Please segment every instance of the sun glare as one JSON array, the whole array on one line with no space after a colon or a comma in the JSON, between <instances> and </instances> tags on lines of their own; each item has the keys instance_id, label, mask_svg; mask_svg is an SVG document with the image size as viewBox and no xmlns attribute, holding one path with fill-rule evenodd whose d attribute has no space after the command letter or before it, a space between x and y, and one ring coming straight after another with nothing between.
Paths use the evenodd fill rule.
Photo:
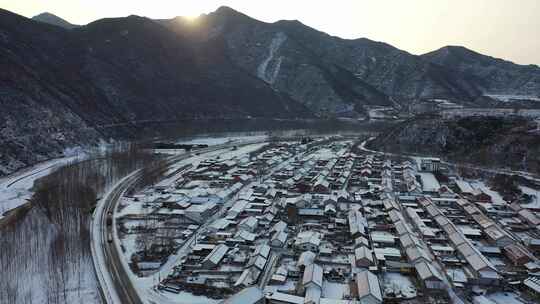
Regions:
<instances>
[{"instance_id":1,"label":"sun glare","mask_svg":"<svg viewBox=\"0 0 540 304\"><path fill-rule=\"evenodd\" d=\"M182 18L189 22L193 22L197 20L196 19L199 17L198 13L197 15L183 15Z\"/></svg>"}]
</instances>

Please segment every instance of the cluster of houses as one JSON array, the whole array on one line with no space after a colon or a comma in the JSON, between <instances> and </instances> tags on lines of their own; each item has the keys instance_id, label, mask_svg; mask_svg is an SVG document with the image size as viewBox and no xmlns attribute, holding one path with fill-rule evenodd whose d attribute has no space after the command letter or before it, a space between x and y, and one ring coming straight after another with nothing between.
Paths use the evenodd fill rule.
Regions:
<instances>
[{"instance_id":1,"label":"cluster of houses","mask_svg":"<svg viewBox=\"0 0 540 304\"><path fill-rule=\"evenodd\" d=\"M403 217L411 223L419 238L413 241L402 240L402 245L424 243L428 245L428 256L433 257L434 273L439 272L440 282L449 282L440 286L446 289L450 287L459 294L474 294L488 301L484 294L507 288L511 286L518 292L523 291L524 295L538 296L540 291L533 282L536 277L534 273L538 268L539 249L533 245L538 238L538 224L535 220L536 216L535 211L523 208L517 203L510 204L499 199L494 199L488 189L475 187L470 183L458 178L450 180L447 184L434 187L430 177L424 178L421 174L431 175L429 173L415 174L423 192L403 190L398 197L398 201L401 205L401 210L393 215L395 221ZM395 226L397 231L405 232L408 228L400 223L400 219ZM425 188L426 181L431 185Z\"/></svg>"},{"instance_id":2,"label":"cluster of houses","mask_svg":"<svg viewBox=\"0 0 540 304\"><path fill-rule=\"evenodd\" d=\"M454 176L437 158L405 160L357 150L352 141L321 141L309 144L277 143L246 156L230 159L212 159L203 161L176 181L173 186L155 192L141 204L148 206L144 214L136 215L127 212L120 218L121 226L127 233L141 229L129 221L156 218L168 208L167 224L176 227L180 237L175 246L190 241L189 251L169 276L160 282L159 288L174 293L188 292L194 295L224 300L223 303L342 304L397 302L416 303L444 303L454 301L456 296L471 302L473 298L489 304L490 292L503 289L522 293L524 297L539 297L540 281L535 273L540 273L540 218L535 210L519 204L503 202L493 198L493 193ZM139 258L138 264L150 262ZM159 227L151 233L160 234ZM154 250L165 250L155 246Z\"/></svg>"},{"instance_id":3,"label":"cluster of houses","mask_svg":"<svg viewBox=\"0 0 540 304\"><path fill-rule=\"evenodd\" d=\"M195 234L200 230L202 225L233 201L237 203L229 213L233 214L238 209L247 209L247 212L255 216L262 212L263 205L253 202L249 206L236 198L248 195L242 190L258 179L269 168L286 161L306 147L285 143L273 143L265 145L257 145L256 148L243 153L235 148L233 151L182 166L179 170L175 170L161 182L131 197L124 197L120 204L117 219L119 236L124 253L130 262L131 269L140 276L146 276L158 270L176 250L186 242L192 240ZM239 233L237 237L247 239L254 239L256 235L249 228ZM227 234L221 233L217 237L226 238ZM253 225L253 221L249 221L241 225Z\"/></svg>"}]
</instances>

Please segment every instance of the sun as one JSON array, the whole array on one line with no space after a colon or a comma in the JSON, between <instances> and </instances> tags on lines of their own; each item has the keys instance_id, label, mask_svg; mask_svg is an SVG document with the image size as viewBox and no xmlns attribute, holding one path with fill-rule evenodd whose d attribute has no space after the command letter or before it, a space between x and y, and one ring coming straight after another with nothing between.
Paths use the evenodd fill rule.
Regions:
<instances>
[{"instance_id":1,"label":"sun","mask_svg":"<svg viewBox=\"0 0 540 304\"><path fill-rule=\"evenodd\" d=\"M195 22L198 18L200 15L201 14L191 15L184 15L183 13L182 18L186 20L184 21L191 22Z\"/></svg>"}]
</instances>

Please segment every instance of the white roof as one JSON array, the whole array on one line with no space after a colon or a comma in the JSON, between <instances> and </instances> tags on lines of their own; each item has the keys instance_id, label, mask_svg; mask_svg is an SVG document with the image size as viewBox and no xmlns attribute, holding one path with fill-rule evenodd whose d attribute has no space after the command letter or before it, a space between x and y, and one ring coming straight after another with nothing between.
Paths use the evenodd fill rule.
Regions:
<instances>
[{"instance_id":1,"label":"white roof","mask_svg":"<svg viewBox=\"0 0 540 304\"><path fill-rule=\"evenodd\" d=\"M351 235L354 235L358 233L365 235L365 227L367 226L367 222L366 220L359 211L355 210L351 210L348 215L349 227Z\"/></svg>"},{"instance_id":2,"label":"white roof","mask_svg":"<svg viewBox=\"0 0 540 304\"><path fill-rule=\"evenodd\" d=\"M266 298L272 301L272 300L278 303L302 304L304 303L304 297L278 292L271 292L267 294L266 293Z\"/></svg>"},{"instance_id":3,"label":"white roof","mask_svg":"<svg viewBox=\"0 0 540 304\"><path fill-rule=\"evenodd\" d=\"M320 266L316 264L310 264L308 265L307 265L304 271L302 283L304 287L308 284L313 283L321 288L322 288L323 276L323 268Z\"/></svg>"},{"instance_id":4,"label":"white roof","mask_svg":"<svg viewBox=\"0 0 540 304\"><path fill-rule=\"evenodd\" d=\"M316 257L316 254L310 251L304 251L299 257L297 264L297 266L306 266L312 264L313 264L314 261Z\"/></svg>"},{"instance_id":5,"label":"white roof","mask_svg":"<svg viewBox=\"0 0 540 304\"><path fill-rule=\"evenodd\" d=\"M471 194L473 194L474 190L469 182L467 182L463 180L456 180L456 185L462 193Z\"/></svg>"},{"instance_id":6,"label":"white roof","mask_svg":"<svg viewBox=\"0 0 540 304\"><path fill-rule=\"evenodd\" d=\"M267 259L270 252L270 246L266 245L268 244L263 244L256 247L253 255L255 256L259 255Z\"/></svg>"},{"instance_id":7,"label":"white roof","mask_svg":"<svg viewBox=\"0 0 540 304\"><path fill-rule=\"evenodd\" d=\"M262 270L263 270L265 265L266 265L267 259L263 258L263 257L259 255L251 258L248 262L247 267L255 266L255 268Z\"/></svg>"},{"instance_id":8,"label":"white roof","mask_svg":"<svg viewBox=\"0 0 540 304\"><path fill-rule=\"evenodd\" d=\"M283 221L279 221L272 227L271 231L275 231L276 232L285 230L287 228L287 224Z\"/></svg>"},{"instance_id":9,"label":"white roof","mask_svg":"<svg viewBox=\"0 0 540 304\"><path fill-rule=\"evenodd\" d=\"M247 241L254 241L257 236L256 234L248 232L244 230L238 230L236 234L235 233L235 238L240 238Z\"/></svg>"},{"instance_id":10,"label":"white roof","mask_svg":"<svg viewBox=\"0 0 540 304\"><path fill-rule=\"evenodd\" d=\"M430 257L429 257L424 249L418 246L413 246L415 247L410 247L406 249L406 254L408 258L411 263L415 263L421 261L422 258L426 261L431 261Z\"/></svg>"},{"instance_id":11,"label":"white roof","mask_svg":"<svg viewBox=\"0 0 540 304\"><path fill-rule=\"evenodd\" d=\"M433 174L434 173L420 172L419 174L422 181L422 189L426 192L438 192L441 187L441 186Z\"/></svg>"},{"instance_id":12,"label":"white roof","mask_svg":"<svg viewBox=\"0 0 540 304\"><path fill-rule=\"evenodd\" d=\"M369 296L372 296L380 302L382 302L382 296L380 288L379 281L376 275L369 271L364 271L357 274L356 278L356 282L358 290L358 295L360 300L361 300Z\"/></svg>"},{"instance_id":13,"label":"white roof","mask_svg":"<svg viewBox=\"0 0 540 304\"><path fill-rule=\"evenodd\" d=\"M415 264L415 268L417 273L419 277L422 281L430 279L435 279L441 281L443 280L441 275L439 271L435 269L432 265L425 262L423 262Z\"/></svg>"},{"instance_id":14,"label":"white roof","mask_svg":"<svg viewBox=\"0 0 540 304\"><path fill-rule=\"evenodd\" d=\"M386 231L373 231L370 233L371 239L372 241L376 243L387 243L391 244L395 243L395 235Z\"/></svg>"},{"instance_id":15,"label":"white roof","mask_svg":"<svg viewBox=\"0 0 540 304\"><path fill-rule=\"evenodd\" d=\"M255 229L258 223L258 221L256 217L250 216L240 221L239 225L248 227L250 229Z\"/></svg>"},{"instance_id":16,"label":"white roof","mask_svg":"<svg viewBox=\"0 0 540 304\"><path fill-rule=\"evenodd\" d=\"M216 220L209 225L209 229L214 230L222 230L228 227L232 222L226 219L222 218Z\"/></svg>"},{"instance_id":17,"label":"white roof","mask_svg":"<svg viewBox=\"0 0 540 304\"><path fill-rule=\"evenodd\" d=\"M238 213L242 212L247 206L249 203L249 201L245 200L237 200L229 210L229 212Z\"/></svg>"},{"instance_id":18,"label":"white roof","mask_svg":"<svg viewBox=\"0 0 540 304\"><path fill-rule=\"evenodd\" d=\"M214 248L208 255L204 260L203 263L209 260L212 264L217 265L223 258L229 249L229 247L223 244L221 244L214 247Z\"/></svg>"},{"instance_id":19,"label":"white roof","mask_svg":"<svg viewBox=\"0 0 540 304\"><path fill-rule=\"evenodd\" d=\"M317 286L311 286L306 289L304 304L319 304L322 292L322 288L321 288Z\"/></svg>"},{"instance_id":20,"label":"white roof","mask_svg":"<svg viewBox=\"0 0 540 304\"><path fill-rule=\"evenodd\" d=\"M277 231L279 232L275 232L271 239L271 241L275 241L274 240L278 241L282 243L285 243L287 239L288 235L288 233L284 231Z\"/></svg>"},{"instance_id":21,"label":"white roof","mask_svg":"<svg viewBox=\"0 0 540 304\"><path fill-rule=\"evenodd\" d=\"M372 264L373 260L373 255L371 250L364 246L359 246L361 247L356 248L354 252L355 252L355 258L357 261L360 260L366 259L370 261Z\"/></svg>"},{"instance_id":22,"label":"white roof","mask_svg":"<svg viewBox=\"0 0 540 304\"><path fill-rule=\"evenodd\" d=\"M320 245L321 239L320 233L312 231L304 231L298 234L297 233L297 238L295 242L295 245L301 245L306 243L310 243L317 247Z\"/></svg>"},{"instance_id":23,"label":"white roof","mask_svg":"<svg viewBox=\"0 0 540 304\"><path fill-rule=\"evenodd\" d=\"M536 293L540 293L540 278L538 277L533 277L531 276L524 281L524 284L535 291Z\"/></svg>"},{"instance_id":24,"label":"white roof","mask_svg":"<svg viewBox=\"0 0 540 304\"><path fill-rule=\"evenodd\" d=\"M207 203L199 205L192 205L186 209L186 212L191 212L200 213L213 208L216 206L216 203L212 202L208 202L210 203Z\"/></svg>"},{"instance_id":25,"label":"white roof","mask_svg":"<svg viewBox=\"0 0 540 304\"><path fill-rule=\"evenodd\" d=\"M374 251L377 257L377 255L379 255L391 257L402 257L401 252L399 249L391 247L384 247L382 248L375 248Z\"/></svg>"}]
</instances>

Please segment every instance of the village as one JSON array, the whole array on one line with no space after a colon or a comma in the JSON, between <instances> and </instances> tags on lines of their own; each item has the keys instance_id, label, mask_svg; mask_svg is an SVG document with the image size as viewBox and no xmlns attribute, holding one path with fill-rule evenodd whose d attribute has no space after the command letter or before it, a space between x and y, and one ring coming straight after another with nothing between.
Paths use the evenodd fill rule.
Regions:
<instances>
[{"instance_id":1,"label":"village","mask_svg":"<svg viewBox=\"0 0 540 304\"><path fill-rule=\"evenodd\" d=\"M208 303L350 304L355 303L537 303L540 296L540 209L538 205L506 201L482 182L464 179L437 158L409 158L388 156L359 149L359 141L329 137L324 139L295 141L275 141L234 148L227 152L176 165L164 180L138 193L124 196L116 213L117 234L124 257L134 275L142 279L154 277L157 291L180 303L186 293Z\"/></svg>"}]
</instances>

